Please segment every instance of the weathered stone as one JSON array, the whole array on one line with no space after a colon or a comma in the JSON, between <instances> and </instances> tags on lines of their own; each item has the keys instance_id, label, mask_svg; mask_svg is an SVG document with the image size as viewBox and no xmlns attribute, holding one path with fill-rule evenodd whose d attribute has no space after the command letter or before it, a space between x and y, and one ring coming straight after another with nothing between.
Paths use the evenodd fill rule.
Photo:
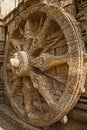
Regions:
<instances>
[{"instance_id":1,"label":"weathered stone","mask_svg":"<svg viewBox=\"0 0 87 130\"><path fill-rule=\"evenodd\" d=\"M15 9L7 16L4 18L3 22L6 28L4 31L4 25L1 29L0 33L3 33L3 35L0 35L0 55L1 67L3 70L3 53L4 55L4 84L5 96L4 101L11 105L13 109L16 113L18 117L29 124L33 125L37 127L42 127L46 129L51 125L56 122L62 121L64 124L68 122L66 114L67 115L75 105L79 109L87 110L87 104L86 106L87 98L87 89L86 85L87 79L86 80L87 70L87 28L87 14L85 13L87 10L87 2L68 0L46 0L40 1L42 0L26 1L21 2L19 6ZM73 118L74 110L70 115L69 119L72 118L79 121L78 118ZM0 85L3 84L2 72L1 77ZM3 90L1 89L0 97L3 97ZM6 42L5 47L5 53L4 50L4 42ZM10 123L15 124L14 119ZM60 124L59 129L63 129ZM82 128L82 130L85 128L85 124ZM64 129L68 130L66 126ZM80 95L82 97L79 99ZM78 99L80 101L77 103ZM8 121L8 117L6 116L6 117ZM21 129L22 127L20 123ZM78 115L75 116L78 117Z\"/></svg>"}]
</instances>

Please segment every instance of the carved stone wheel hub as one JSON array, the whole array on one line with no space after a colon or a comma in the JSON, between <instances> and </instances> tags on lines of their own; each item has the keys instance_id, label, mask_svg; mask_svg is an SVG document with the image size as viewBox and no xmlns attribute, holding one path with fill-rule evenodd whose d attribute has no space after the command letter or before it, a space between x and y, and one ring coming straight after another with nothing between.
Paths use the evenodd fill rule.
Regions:
<instances>
[{"instance_id":1,"label":"carved stone wheel hub","mask_svg":"<svg viewBox=\"0 0 87 130\"><path fill-rule=\"evenodd\" d=\"M19 51L15 53L14 53L12 58L10 59L10 63L12 67L13 72L18 76L24 76L28 75L29 67L30 69L29 64L30 66L29 61L29 57L27 53L28 52L23 51Z\"/></svg>"},{"instance_id":2,"label":"carved stone wheel hub","mask_svg":"<svg viewBox=\"0 0 87 130\"><path fill-rule=\"evenodd\" d=\"M18 19L19 20L18 27L11 32L10 40L6 44L5 52L4 69L4 75L6 92L10 102L13 108L19 117L26 122L35 126L41 127L45 127L50 125L63 118L74 106L79 98L81 87L83 87L84 83L82 80L83 78L82 67L83 69L83 56L81 48L81 43L80 36L77 29L77 25L74 19L68 14L60 7L48 6L44 4L35 4L30 7L26 10L22 16L22 20Z\"/></svg>"}]
</instances>

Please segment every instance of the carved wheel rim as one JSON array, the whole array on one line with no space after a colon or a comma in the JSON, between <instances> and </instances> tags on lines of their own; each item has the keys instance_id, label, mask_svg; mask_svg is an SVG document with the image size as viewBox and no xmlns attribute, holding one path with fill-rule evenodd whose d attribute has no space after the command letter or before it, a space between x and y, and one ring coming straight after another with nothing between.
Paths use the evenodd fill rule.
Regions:
<instances>
[{"instance_id":1,"label":"carved wheel rim","mask_svg":"<svg viewBox=\"0 0 87 130\"><path fill-rule=\"evenodd\" d=\"M37 4L29 8L30 12L26 21L25 22L23 18L24 24L20 23L18 28L13 31L11 38L6 44L5 53L5 60L4 75L6 90L8 97L13 108L19 117L26 121L26 122L36 126L43 127L48 126L55 122L59 120L70 111L77 101L79 95L80 87L80 83L82 64L81 53L81 48L80 44L81 42L78 38L78 31L76 32L77 29L76 24L68 14L64 12L63 8L57 7L57 8L52 6L48 7L47 5ZM11 58L15 59L13 55L17 54L17 59L20 65L17 67L12 66L10 62ZM16 30L19 32L20 38L15 34Z\"/></svg>"}]
</instances>

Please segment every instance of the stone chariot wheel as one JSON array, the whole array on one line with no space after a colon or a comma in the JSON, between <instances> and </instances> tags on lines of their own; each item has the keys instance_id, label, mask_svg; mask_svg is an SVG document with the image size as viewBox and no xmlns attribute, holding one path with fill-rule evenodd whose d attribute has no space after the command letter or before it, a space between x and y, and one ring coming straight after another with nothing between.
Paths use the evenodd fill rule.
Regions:
<instances>
[{"instance_id":1,"label":"stone chariot wheel","mask_svg":"<svg viewBox=\"0 0 87 130\"><path fill-rule=\"evenodd\" d=\"M77 29L77 25L73 18L60 7L49 6L44 4L38 4L32 5L22 17L22 19L16 29L14 29L6 45L5 49L4 70L4 75L5 87L7 95L12 106L17 115L26 122L35 126L40 127L45 127L50 125L61 119L73 108L77 101L79 97L81 88L82 71L83 63L83 56L81 48L81 42L79 34Z\"/></svg>"}]
</instances>

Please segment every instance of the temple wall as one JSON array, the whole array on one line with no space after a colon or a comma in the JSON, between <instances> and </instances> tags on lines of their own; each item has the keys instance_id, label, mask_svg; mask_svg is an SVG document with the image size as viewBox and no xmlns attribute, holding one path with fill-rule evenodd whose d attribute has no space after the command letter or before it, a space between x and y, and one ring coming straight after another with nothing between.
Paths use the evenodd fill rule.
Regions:
<instances>
[{"instance_id":1,"label":"temple wall","mask_svg":"<svg viewBox=\"0 0 87 130\"><path fill-rule=\"evenodd\" d=\"M18 0L16 0L16 3L15 0L3 0L5 1L1 1L1 13L4 17L5 16L10 12L16 7L17 7L18 3Z\"/></svg>"}]
</instances>

